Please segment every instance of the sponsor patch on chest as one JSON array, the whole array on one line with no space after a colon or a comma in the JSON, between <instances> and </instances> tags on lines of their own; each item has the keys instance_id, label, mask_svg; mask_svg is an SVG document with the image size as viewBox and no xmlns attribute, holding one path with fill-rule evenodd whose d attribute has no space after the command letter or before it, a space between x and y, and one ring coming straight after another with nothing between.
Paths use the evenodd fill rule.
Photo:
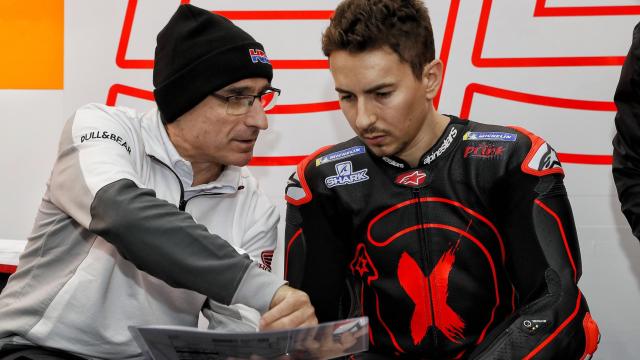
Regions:
<instances>
[{"instance_id":1,"label":"sponsor patch on chest","mask_svg":"<svg viewBox=\"0 0 640 360\"><path fill-rule=\"evenodd\" d=\"M365 181L369 180L369 178L366 174L369 169L356 170L355 172L353 169L353 165L350 160L345 162L342 162L335 165L336 174L325 178L325 183L328 188L332 188L338 186L347 185Z\"/></svg>"},{"instance_id":2,"label":"sponsor patch on chest","mask_svg":"<svg viewBox=\"0 0 640 360\"><path fill-rule=\"evenodd\" d=\"M404 164L401 163L390 158L386 157L382 157L383 161L384 161L389 164L396 167L400 168L404 168L405 167Z\"/></svg>"},{"instance_id":3,"label":"sponsor patch on chest","mask_svg":"<svg viewBox=\"0 0 640 360\"><path fill-rule=\"evenodd\" d=\"M505 146L498 146L487 144L481 144L477 146L466 146L464 152L464 158L473 158L492 159L496 159L500 158L504 155L505 151Z\"/></svg>"},{"instance_id":4,"label":"sponsor patch on chest","mask_svg":"<svg viewBox=\"0 0 640 360\"><path fill-rule=\"evenodd\" d=\"M427 174L422 170L414 170L399 174L394 181L395 184L408 187L416 188L420 188L427 185Z\"/></svg>"},{"instance_id":5,"label":"sponsor patch on chest","mask_svg":"<svg viewBox=\"0 0 640 360\"><path fill-rule=\"evenodd\" d=\"M445 139L437 149L433 151L428 154L423 156L422 161L422 165L426 165L430 164L444 153L449 147L452 144L458 133L457 129L455 127L451 127L451 129L449 133Z\"/></svg>"},{"instance_id":6,"label":"sponsor patch on chest","mask_svg":"<svg viewBox=\"0 0 640 360\"><path fill-rule=\"evenodd\" d=\"M356 155L365 153L365 146L355 146L350 148L331 153L316 159L316 167L326 163L340 160Z\"/></svg>"},{"instance_id":7,"label":"sponsor patch on chest","mask_svg":"<svg viewBox=\"0 0 640 360\"><path fill-rule=\"evenodd\" d=\"M487 141L505 141L514 142L517 138L517 134L512 133L498 132L466 132L463 136L464 141L474 140Z\"/></svg>"}]
</instances>

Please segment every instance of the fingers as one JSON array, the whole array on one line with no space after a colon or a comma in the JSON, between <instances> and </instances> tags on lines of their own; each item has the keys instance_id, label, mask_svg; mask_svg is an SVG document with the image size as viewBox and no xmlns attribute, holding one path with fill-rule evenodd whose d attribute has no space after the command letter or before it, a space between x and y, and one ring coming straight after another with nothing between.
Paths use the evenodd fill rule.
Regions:
<instances>
[{"instance_id":1,"label":"fingers","mask_svg":"<svg viewBox=\"0 0 640 360\"><path fill-rule=\"evenodd\" d=\"M316 325L318 323L315 315L315 311L306 293L295 289L285 285L278 289L275 294L271 304L271 309L264 314L260 321L260 330L266 330L289 329L291 328Z\"/></svg>"},{"instance_id":2,"label":"fingers","mask_svg":"<svg viewBox=\"0 0 640 360\"><path fill-rule=\"evenodd\" d=\"M339 340L340 343L344 350L351 348L351 347L357 343L358 339L366 334L368 330L367 328L362 328L354 332L347 332L340 335Z\"/></svg>"},{"instance_id":3,"label":"fingers","mask_svg":"<svg viewBox=\"0 0 640 360\"><path fill-rule=\"evenodd\" d=\"M331 358L340 356L347 352L352 346L356 344L359 337L366 333L366 329L355 332L348 332L340 334L334 334L333 327L326 327L318 331L317 336L307 338L303 345L306 353L311 354L313 358Z\"/></svg>"}]
</instances>

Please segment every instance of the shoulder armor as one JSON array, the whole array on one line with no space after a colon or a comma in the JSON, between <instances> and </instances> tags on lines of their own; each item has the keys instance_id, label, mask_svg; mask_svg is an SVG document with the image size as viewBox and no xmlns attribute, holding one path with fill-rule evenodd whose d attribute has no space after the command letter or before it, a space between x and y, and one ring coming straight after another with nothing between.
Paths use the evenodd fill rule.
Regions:
<instances>
[{"instance_id":1,"label":"shoulder armor","mask_svg":"<svg viewBox=\"0 0 640 360\"><path fill-rule=\"evenodd\" d=\"M521 170L525 173L537 176L543 176L551 174L560 174L564 175L564 172L555 150L543 139L523 128L514 126L510 126L510 128L514 129L529 137L531 141L531 148L522 162L521 166Z\"/></svg>"},{"instance_id":2,"label":"shoulder armor","mask_svg":"<svg viewBox=\"0 0 640 360\"><path fill-rule=\"evenodd\" d=\"M312 198L312 194L305 177L305 171L309 163L317 157L318 155L331 147L331 145L316 150L315 152L308 156L298 164L295 172L290 177L287 184L285 192L285 200L290 204L298 206L309 202Z\"/></svg>"}]
</instances>

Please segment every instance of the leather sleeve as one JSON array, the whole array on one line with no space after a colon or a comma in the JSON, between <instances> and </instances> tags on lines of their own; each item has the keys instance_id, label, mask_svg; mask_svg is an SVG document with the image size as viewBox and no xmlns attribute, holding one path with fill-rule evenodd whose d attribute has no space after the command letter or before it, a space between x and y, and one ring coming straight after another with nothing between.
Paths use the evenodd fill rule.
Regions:
<instances>
[{"instance_id":1,"label":"leather sleeve","mask_svg":"<svg viewBox=\"0 0 640 360\"><path fill-rule=\"evenodd\" d=\"M508 200L500 204L503 234L506 240L508 273L517 294L517 308L512 316L492 330L484 341L471 355L471 359L584 359L596 350L599 337L599 332L596 324L591 317L585 297L576 285L581 274L581 263L577 235L570 206L562 180L562 174L555 173L538 177L520 172L503 181L502 186L508 190Z\"/></svg>"},{"instance_id":2,"label":"leather sleeve","mask_svg":"<svg viewBox=\"0 0 640 360\"><path fill-rule=\"evenodd\" d=\"M635 236L640 240L640 22L634 29L632 44L622 69L620 79L615 94L614 99L617 109L615 124L617 132L613 140L613 164L612 171L623 213L627 219Z\"/></svg>"},{"instance_id":3,"label":"leather sleeve","mask_svg":"<svg viewBox=\"0 0 640 360\"><path fill-rule=\"evenodd\" d=\"M319 321L323 322L337 320L340 316L340 298L344 288L345 270L347 266L347 252L341 231L349 228L341 225L338 204L329 204L328 199L318 192L312 195L303 175L302 182L295 172L290 179L287 188L287 207L285 237L286 246L285 259L285 277L293 287L299 288L308 294L316 312ZM298 171L304 171L304 167L300 166ZM302 219L314 219L306 222Z\"/></svg>"}]
</instances>

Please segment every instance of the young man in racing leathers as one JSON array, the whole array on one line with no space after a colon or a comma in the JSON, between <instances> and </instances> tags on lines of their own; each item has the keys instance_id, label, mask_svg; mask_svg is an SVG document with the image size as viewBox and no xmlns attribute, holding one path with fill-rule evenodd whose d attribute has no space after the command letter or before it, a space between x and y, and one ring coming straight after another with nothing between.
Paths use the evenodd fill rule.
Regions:
<instances>
[{"instance_id":1,"label":"young man in racing leathers","mask_svg":"<svg viewBox=\"0 0 640 360\"><path fill-rule=\"evenodd\" d=\"M287 215L285 273L291 284L308 293L320 321L365 314L370 320L370 358L397 357L439 359L582 359L590 356L597 347L599 332L577 283L581 273L580 253L571 211L563 183L563 170L551 145L525 129L488 125L439 114L432 105L442 81L442 63L435 58L433 35L427 11L419 0L347 0L340 4L323 36L323 50L328 57L342 111L358 137L319 150L299 164L286 189Z\"/></svg>"}]
</instances>

